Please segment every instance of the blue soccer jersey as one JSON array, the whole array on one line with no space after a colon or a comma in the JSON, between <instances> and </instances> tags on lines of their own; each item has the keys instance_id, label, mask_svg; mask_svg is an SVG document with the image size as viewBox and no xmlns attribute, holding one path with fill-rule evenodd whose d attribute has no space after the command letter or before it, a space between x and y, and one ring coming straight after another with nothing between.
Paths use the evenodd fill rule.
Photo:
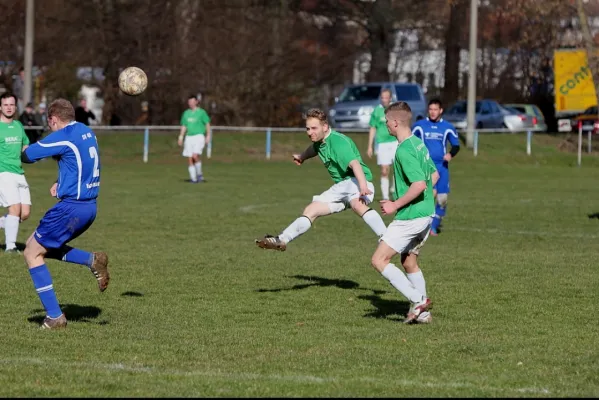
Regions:
<instances>
[{"instance_id":1,"label":"blue soccer jersey","mask_svg":"<svg viewBox=\"0 0 599 400\"><path fill-rule=\"evenodd\" d=\"M57 198L61 200L82 201L89 201L94 200L98 197L100 182L100 160L97 139L91 128L79 122L71 122L66 126L31 145L24 151L23 162L35 162L41 159L51 157L57 159L58 163Z\"/></svg>"},{"instance_id":2,"label":"blue soccer jersey","mask_svg":"<svg viewBox=\"0 0 599 400\"><path fill-rule=\"evenodd\" d=\"M427 118L416 122L412 129L412 133L423 141L428 149L432 160L436 165L443 164L443 158L447 152L447 141L453 146L459 146L459 141L457 133L453 125L452 124L441 119L434 123Z\"/></svg>"}]
</instances>

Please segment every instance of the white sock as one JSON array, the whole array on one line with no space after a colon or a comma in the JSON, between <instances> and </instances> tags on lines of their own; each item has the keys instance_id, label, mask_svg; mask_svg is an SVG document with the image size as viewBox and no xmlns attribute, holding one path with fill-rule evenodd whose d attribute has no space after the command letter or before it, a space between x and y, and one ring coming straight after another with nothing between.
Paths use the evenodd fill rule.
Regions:
<instances>
[{"instance_id":1,"label":"white sock","mask_svg":"<svg viewBox=\"0 0 599 400\"><path fill-rule=\"evenodd\" d=\"M311 221L307 216L302 216L298 218L283 231L279 236L280 239L286 243L288 243L301 235L310 229L311 225Z\"/></svg>"},{"instance_id":2,"label":"white sock","mask_svg":"<svg viewBox=\"0 0 599 400\"><path fill-rule=\"evenodd\" d=\"M190 179L193 181L197 181L197 174L196 167L192 165L193 166L189 166L188 169L190 175Z\"/></svg>"},{"instance_id":3,"label":"white sock","mask_svg":"<svg viewBox=\"0 0 599 400\"><path fill-rule=\"evenodd\" d=\"M387 279L388 279L392 286L402 293L405 297L413 303L418 303L423 301L424 297L421 292L419 292L403 273L394 264L390 263L385 268L381 274Z\"/></svg>"},{"instance_id":4,"label":"white sock","mask_svg":"<svg viewBox=\"0 0 599 400\"><path fill-rule=\"evenodd\" d=\"M11 249L16 248L16 242L19 228L20 218L12 215L6 216L5 225L6 249Z\"/></svg>"},{"instance_id":5,"label":"white sock","mask_svg":"<svg viewBox=\"0 0 599 400\"><path fill-rule=\"evenodd\" d=\"M6 216L1 216L0 219L0 229L4 229L5 225Z\"/></svg>"},{"instance_id":6,"label":"white sock","mask_svg":"<svg viewBox=\"0 0 599 400\"><path fill-rule=\"evenodd\" d=\"M406 274L408 279L418 291L422 293L425 297L427 296L426 291L426 285L425 280L423 274L421 270L417 271L419 272L414 273L410 273Z\"/></svg>"},{"instance_id":7,"label":"white sock","mask_svg":"<svg viewBox=\"0 0 599 400\"><path fill-rule=\"evenodd\" d=\"M369 210L365 212L362 216L363 220L365 221L378 237L381 237L385 232L387 228L384 222L379 214L373 209L369 209Z\"/></svg>"},{"instance_id":8,"label":"white sock","mask_svg":"<svg viewBox=\"0 0 599 400\"><path fill-rule=\"evenodd\" d=\"M201 161L197 161L199 162L195 163L195 167L197 174L197 176L201 176L202 174L202 165Z\"/></svg>"},{"instance_id":9,"label":"white sock","mask_svg":"<svg viewBox=\"0 0 599 400\"><path fill-rule=\"evenodd\" d=\"M388 200L389 198L389 178L387 177L381 177L381 190L383 198L383 200Z\"/></svg>"}]
</instances>

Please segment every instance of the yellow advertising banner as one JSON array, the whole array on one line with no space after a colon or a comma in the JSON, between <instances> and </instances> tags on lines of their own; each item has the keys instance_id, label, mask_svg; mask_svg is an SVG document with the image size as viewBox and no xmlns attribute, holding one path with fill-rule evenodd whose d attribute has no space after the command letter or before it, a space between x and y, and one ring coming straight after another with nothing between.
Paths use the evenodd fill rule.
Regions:
<instances>
[{"instance_id":1,"label":"yellow advertising banner","mask_svg":"<svg viewBox=\"0 0 599 400\"><path fill-rule=\"evenodd\" d=\"M597 101L594 85L591 72L588 66L587 55L585 50L581 49L564 49L554 51L554 69L555 109L556 115L576 113L580 113L589 107L596 105Z\"/></svg>"}]
</instances>

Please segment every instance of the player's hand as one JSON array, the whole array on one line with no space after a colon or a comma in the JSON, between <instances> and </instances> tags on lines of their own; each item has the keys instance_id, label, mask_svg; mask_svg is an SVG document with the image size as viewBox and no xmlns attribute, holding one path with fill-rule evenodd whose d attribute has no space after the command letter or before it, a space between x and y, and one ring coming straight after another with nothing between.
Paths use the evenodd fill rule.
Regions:
<instances>
[{"instance_id":1,"label":"player's hand","mask_svg":"<svg viewBox=\"0 0 599 400\"><path fill-rule=\"evenodd\" d=\"M50 193L52 197L56 197L57 195L57 183L54 183L50 189Z\"/></svg>"},{"instance_id":2,"label":"player's hand","mask_svg":"<svg viewBox=\"0 0 599 400\"><path fill-rule=\"evenodd\" d=\"M293 161L295 164L299 166L300 165L304 162L303 161L300 154L293 154Z\"/></svg>"},{"instance_id":3,"label":"player's hand","mask_svg":"<svg viewBox=\"0 0 599 400\"><path fill-rule=\"evenodd\" d=\"M451 161L452 157L453 156L449 153L446 153L443 158L443 160L448 162Z\"/></svg>"},{"instance_id":4,"label":"player's hand","mask_svg":"<svg viewBox=\"0 0 599 400\"><path fill-rule=\"evenodd\" d=\"M387 200L381 200L380 202L382 214L385 215L393 214L397 211L397 207L394 202Z\"/></svg>"},{"instance_id":5,"label":"player's hand","mask_svg":"<svg viewBox=\"0 0 599 400\"><path fill-rule=\"evenodd\" d=\"M368 147L367 152L368 157L371 158L372 158L373 153L373 149L372 147Z\"/></svg>"},{"instance_id":6,"label":"player's hand","mask_svg":"<svg viewBox=\"0 0 599 400\"><path fill-rule=\"evenodd\" d=\"M178 146L181 146L179 147L183 146L183 139L180 135L178 138Z\"/></svg>"},{"instance_id":7,"label":"player's hand","mask_svg":"<svg viewBox=\"0 0 599 400\"><path fill-rule=\"evenodd\" d=\"M360 186L360 196L367 196L373 194L373 192L366 186Z\"/></svg>"}]
</instances>

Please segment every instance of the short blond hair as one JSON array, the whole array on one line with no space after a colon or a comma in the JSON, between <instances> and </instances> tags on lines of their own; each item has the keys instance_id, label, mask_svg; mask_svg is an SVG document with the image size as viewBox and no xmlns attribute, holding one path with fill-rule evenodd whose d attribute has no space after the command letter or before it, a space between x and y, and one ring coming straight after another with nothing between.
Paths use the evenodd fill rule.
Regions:
<instances>
[{"instance_id":1,"label":"short blond hair","mask_svg":"<svg viewBox=\"0 0 599 400\"><path fill-rule=\"evenodd\" d=\"M68 100L59 98L53 101L48 108L47 113L47 117L48 119L53 116L57 117L60 121L65 122L72 122L75 118L75 112L72 104Z\"/></svg>"},{"instance_id":2,"label":"short blond hair","mask_svg":"<svg viewBox=\"0 0 599 400\"><path fill-rule=\"evenodd\" d=\"M405 126L409 126L411 122L412 116L412 112L411 108L407 102L401 101L390 104L385 111L385 114L390 116L394 119L398 120L401 124Z\"/></svg>"},{"instance_id":3,"label":"short blond hair","mask_svg":"<svg viewBox=\"0 0 599 400\"><path fill-rule=\"evenodd\" d=\"M311 108L313 109L309 109L303 116L303 119L308 120L306 119L314 118L318 119L321 123L328 123L327 114L322 110L315 108Z\"/></svg>"}]
</instances>

